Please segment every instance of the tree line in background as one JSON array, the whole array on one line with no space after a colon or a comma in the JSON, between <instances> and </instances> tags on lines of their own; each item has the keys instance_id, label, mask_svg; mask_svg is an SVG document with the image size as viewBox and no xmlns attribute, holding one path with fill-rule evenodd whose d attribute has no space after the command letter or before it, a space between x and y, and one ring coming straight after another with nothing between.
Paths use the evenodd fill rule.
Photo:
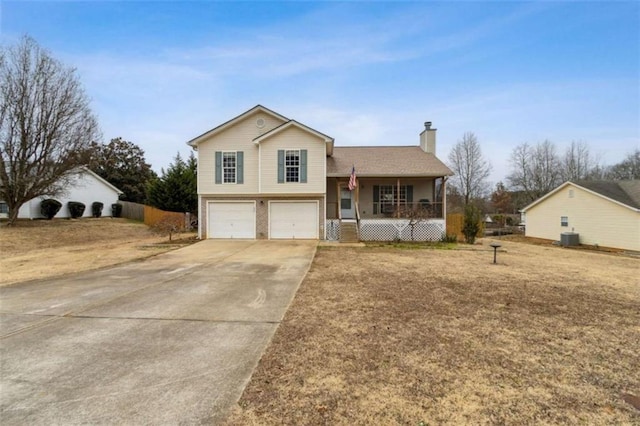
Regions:
<instances>
[{"instance_id":1,"label":"tree line in background","mask_svg":"<svg viewBox=\"0 0 640 426\"><path fill-rule=\"evenodd\" d=\"M510 158L510 171L506 178L506 184L499 181L491 191L488 180L491 170L491 163L483 156L478 138L471 132L467 132L453 147L448 156L448 165L455 174L449 181L447 196L450 211L464 211L471 205L483 211L504 214L515 214L520 209L567 181L604 180L621 180L640 179L640 149L636 149L630 153L619 163L609 166L602 165L592 153L587 142L574 142L563 152L559 152L555 144L548 140L536 144L522 143L513 149Z\"/></svg>"},{"instance_id":2,"label":"tree line in background","mask_svg":"<svg viewBox=\"0 0 640 426\"><path fill-rule=\"evenodd\" d=\"M124 192L122 200L149 204L162 210L197 213L197 162L192 152L186 161L178 154L168 168L158 176L144 158L144 151L133 143L117 137L106 144L95 142L100 137L97 120L89 106L89 101L75 71L53 58L30 37L25 36L14 46L0 49L0 158L0 199L8 205L10 225L14 222L22 205L31 199L42 196L54 197L63 193L82 166L86 166ZM510 159L510 172L506 178L507 185L500 181L492 192L489 188L490 162L484 158L478 139L472 132L467 132L454 146L448 156L449 166L455 174L450 180L447 197L451 212L469 206L486 212L513 213L568 180L615 180L640 179L640 149L636 148L622 162L609 166L602 166L585 142L574 142L561 154L555 144L547 140L534 145L523 143L513 149Z\"/></svg>"}]
</instances>

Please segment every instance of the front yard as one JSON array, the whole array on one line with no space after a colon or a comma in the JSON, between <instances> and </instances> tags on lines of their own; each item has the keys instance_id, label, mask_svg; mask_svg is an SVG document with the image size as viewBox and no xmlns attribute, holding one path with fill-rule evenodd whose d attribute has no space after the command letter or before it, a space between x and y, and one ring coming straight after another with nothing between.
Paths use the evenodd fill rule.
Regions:
<instances>
[{"instance_id":1,"label":"front yard","mask_svg":"<svg viewBox=\"0 0 640 426\"><path fill-rule=\"evenodd\" d=\"M17 221L15 226L9 228L5 222L0 223L0 239L2 256L0 258L0 286L33 279L49 278L65 274L104 267L151 256L179 247L179 244L164 245L169 237L156 235L145 224L126 219L105 217L97 219L87 218L73 220L63 219L27 221L23 220ZM195 234L181 234L181 238L194 238Z\"/></svg>"},{"instance_id":2,"label":"front yard","mask_svg":"<svg viewBox=\"0 0 640 426\"><path fill-rule=\"evenodd\" d=\"M460 250L400 249L388 246L356 248L320 247L312 267L230 419L229 424L631 424L640 424L640 412L622 399L626 394L640 395L640 260L628 257L503 241L504 252L498 252L498 265L491 264L492 256L487 240L481 248L461 245Z\"/></svg>"}]
</instances>

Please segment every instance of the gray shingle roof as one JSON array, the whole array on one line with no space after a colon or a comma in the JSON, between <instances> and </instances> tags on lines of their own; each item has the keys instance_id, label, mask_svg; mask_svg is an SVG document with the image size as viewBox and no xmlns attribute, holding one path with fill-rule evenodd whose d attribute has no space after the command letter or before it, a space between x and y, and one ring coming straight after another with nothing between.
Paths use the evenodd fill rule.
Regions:
<instances>
[{"instance_id":1,"label":"gray shingle roof","mask_svg":"<svg viewBox=\"0 0 640 426\"><path fill-rule=\"evenodd\" d=\"M367 147L334 147L333 155L327 158L327 177L344 177L349 176L353 166L358 177L394 177L398 176L413 177L436 177L453 175L452 171L434 155L423 151L419 146L396 146L392 147L374 146Z\"/></svg>"},{"instance_id":2,"label":"gray shingle roof","mask_svg":"<svg viewBox=\"0 0 640 426\"><path fill-rule=\"evenodd\" d=\"M640 180L630 180L628 181L580 181L574 182L578 185L606 197L624 204L637 209L640 209Z\"/></svg>"}]
</instances>

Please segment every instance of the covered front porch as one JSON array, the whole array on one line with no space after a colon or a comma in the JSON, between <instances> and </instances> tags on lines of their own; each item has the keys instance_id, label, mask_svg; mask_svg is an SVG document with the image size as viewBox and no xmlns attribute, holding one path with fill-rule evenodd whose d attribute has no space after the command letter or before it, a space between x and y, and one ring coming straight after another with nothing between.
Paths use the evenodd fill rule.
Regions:
<instances>
[{"instance_id":1,"label":"covered front porch","mask_svg":"<svg viewBox=\"0 0 640 426\"><path fill-rule=\"evenodd\" d=\"M439 241L446 230L445 192L446 176L438 177L366 177L358 178L355 188L349 189L349 177L327 177L327 240L343 240L343 234L355 228L359 241Z\"/></svg>"}]
</instances>

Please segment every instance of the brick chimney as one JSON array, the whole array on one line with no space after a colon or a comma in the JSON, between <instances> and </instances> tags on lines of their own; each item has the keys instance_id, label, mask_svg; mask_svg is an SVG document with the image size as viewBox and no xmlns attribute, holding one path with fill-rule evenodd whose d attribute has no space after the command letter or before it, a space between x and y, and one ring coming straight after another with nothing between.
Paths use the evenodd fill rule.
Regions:
<instances>
[{"instance_id":1,"label":"brick chimney","mask_svg":"<svg viewBox=\"0 0 640 426\"><path fill-rule=\"evenodd\" d=\"M429 121L424 123L425 129L420 135L420 146L422 150L428 153L436 154L436 133L437 129L431 127L433 123Z\"/></svg>"}]
</instances>

